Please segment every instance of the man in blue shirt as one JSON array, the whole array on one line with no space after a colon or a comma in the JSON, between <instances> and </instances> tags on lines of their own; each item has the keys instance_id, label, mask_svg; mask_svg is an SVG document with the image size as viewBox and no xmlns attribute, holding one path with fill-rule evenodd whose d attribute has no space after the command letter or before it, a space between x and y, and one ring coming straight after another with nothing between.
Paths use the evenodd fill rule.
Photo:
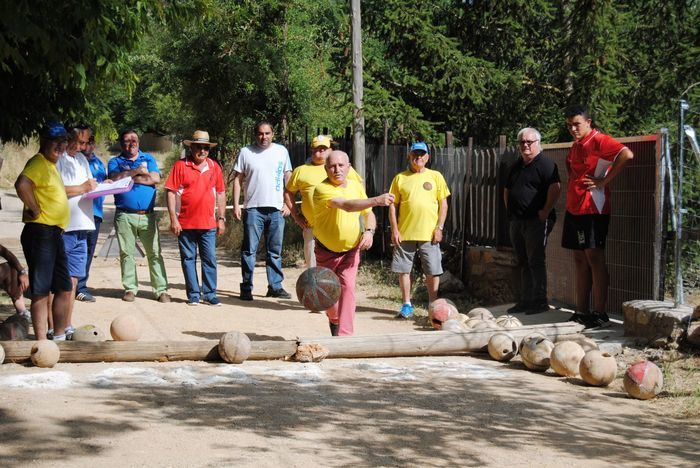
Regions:
<instances>
[{"instance_id":1,"label":"man in blue shirt","mask_svg":"<svg viewBox=\"0 0 700 468\"><path fill-rule=\"evenodd\" d=\"M128 302L133 302L138 291L138 281L134 254L136 246L136 238L140 240L146 251L152 289L159 302L169 303L171 299L167 291L168 286L164 263L161 252L157 217L154 212L156 185L160 180L160 174L156 161L150 154L141 152L139 148L139 138L135 130L125 130L120 133L121 154L109 160L108 167L109 178L114 181L129 177L133 178L134 186L130 191L115 195L116 213L114 223L120 250L121 277L125 293L122 299Z\"/></svg>"},{"instance_id":2,"label":"man in blue shirt","mask_svg":"<svg viewBox=\"0 0 700 468\"><path fill-rule=\"evenodd\" d=\"M93 199L93 212L95 227L95 231L88 231L87 241L88 247L85 271L85 276L78 280L76 294L76 300L87 302L95 302L95 299L89 291L87 287L87 282L91 265L99 234L100 227L103 220L103 210L104 196ZM83 153L88 161L92 175L98 184L105 181L107 177L106 169L104 164L94 152L95 148L95 139L91 128L87 148Z\"/></svg>"}]
</instances>

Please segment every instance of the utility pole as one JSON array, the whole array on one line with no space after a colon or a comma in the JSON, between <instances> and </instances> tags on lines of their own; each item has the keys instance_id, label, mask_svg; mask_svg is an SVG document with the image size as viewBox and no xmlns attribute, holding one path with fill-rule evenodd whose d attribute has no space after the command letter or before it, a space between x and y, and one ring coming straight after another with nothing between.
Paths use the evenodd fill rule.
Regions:
<instances>
[{"instance_id":1,"label":"utility pole","mask_svg":"<svg viewBox=\"0 0 700 468\"><path fill-rule=\"evenodd\" d=\"M363 112L363 65L361 23L361 0L351 0L352 42L353 89L354 118L353 121L353 166L363 180L365 180L365 124Z\"/></svg>"}]
</instances>

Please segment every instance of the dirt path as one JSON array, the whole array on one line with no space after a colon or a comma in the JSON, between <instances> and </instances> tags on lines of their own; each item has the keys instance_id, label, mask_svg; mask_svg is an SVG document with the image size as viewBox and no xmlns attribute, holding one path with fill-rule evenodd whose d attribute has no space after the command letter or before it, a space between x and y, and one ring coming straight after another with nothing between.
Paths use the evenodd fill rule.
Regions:
<instances>
[{"instance_id":1,"label":"dirt path","mask_svg":"<svg viewBox=\"0 0 700 468\"><path fill-rule=\"evenodd\" d=\"M695 422L664 417L656 403L625 399L620 381L605 389L583 387L578 381L527 372L519 363L501 364L479 356L387 359L327 360L317 365L277 361L247 362L239 366L200 362L60 364L50 370L7 364L0 366L0 459L3 466L221 466L377 466L522 465L545 466L695 466L700 456L700 426ZM164 254L174 302L165 306L154 301L148 289L146 264L138 268L144 290L133 304L122 302L117 258L95 259L90 283L99 301L93 304L76 303L74 324L92 323L108 331L110 320L125 310L144 317L144 340L216 339L225 331L240 329L255 339L288 339L300 336L327 336L326 318L303 310L296 301L263 299L266 286L263 268L256 268L255 302L245 304L237 300L240 267L233 254L220 251L219 286L224 307L187 307L175 239L164 234ZM394 311L378 307L371 293L358 298L357 334L376 334L416 330L415 324L393 320ZM21 227L16 199L4 194L0 221L0 242L18 252ZM299 269L287 269L285 287L292 292ZM102 241L109 233L105 225Z\"/></svg>"}]
</instances>

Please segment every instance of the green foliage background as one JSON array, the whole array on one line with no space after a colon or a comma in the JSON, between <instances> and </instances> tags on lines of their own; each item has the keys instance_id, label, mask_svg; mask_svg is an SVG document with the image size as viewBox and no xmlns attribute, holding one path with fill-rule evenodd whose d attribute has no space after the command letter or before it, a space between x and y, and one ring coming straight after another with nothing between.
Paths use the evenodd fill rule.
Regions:
<instances>
[{"instance_id":1,"label":"green foliage background","mask_svg":"<svg viewBox=\"0 0 700 468\"><path fill-rule=\"evenodd\" d=\"M325 127L338 136L352 123L350 23L349 2L342 0L178 0L102 1L69 0L58 3L39 0L4 2L0 9L0 104L3 112L0 128L1 140L22 140L34 133L41 122L50 117L93 122L108 137L124 126L182 136L195 127L204 127L231 152L248 141L251 122L263 117L278 123L278 136L284 140L312 129ZM644 133L674 123L677 98L696 80L699 67L700 2L696 0L508 0L500 2L472 0L366 0L362 2L366 122L369 137L380 137L385 119L390 120L391 140L421 136L438 145L445 130L452 130L458 142L472 135L480 145L494 144L499 134L512 135L525 124L539 127L549 142L569 138L562 124L562 108L575 103L588 104L598 125L612 134ZM700 93L689 95L700 103Z\"/></svg>"}]
</instances>

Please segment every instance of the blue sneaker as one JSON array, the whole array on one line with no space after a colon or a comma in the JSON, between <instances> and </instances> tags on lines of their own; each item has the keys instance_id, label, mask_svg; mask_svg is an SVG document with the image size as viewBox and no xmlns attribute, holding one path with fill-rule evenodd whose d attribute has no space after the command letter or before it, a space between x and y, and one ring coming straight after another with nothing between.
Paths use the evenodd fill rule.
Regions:
<instances>
[{"instance_id":1,"label":"blue sneaker","mask_svg":"<svg viewBox=\"0 0 700 468\"><path fill-rule=\"evenodd\" d=\"M407 319L411 318L413 315L414 311L414 307L410 304L404 303L406 304L403 304L399 313L397 314L396 318Z\"/></svg>"}]
</instances>

